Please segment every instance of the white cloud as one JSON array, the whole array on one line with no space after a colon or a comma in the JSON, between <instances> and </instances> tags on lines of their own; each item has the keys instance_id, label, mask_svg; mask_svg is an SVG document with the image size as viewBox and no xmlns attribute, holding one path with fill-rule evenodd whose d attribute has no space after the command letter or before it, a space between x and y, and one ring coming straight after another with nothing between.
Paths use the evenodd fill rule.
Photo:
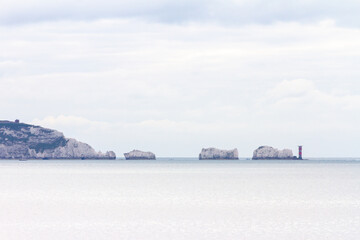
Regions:
<instances>
[{"instance_id":1,"label":"white cloud","mask_svg":"<svg viewBox=\"0 0 360 240\"><path fill-rule=\"evenodd\" d=\"M359 73L357 64L360 53L360 32L356 29L341 28L331 21L303 24L295 22L280 22L269 25L230 26L194 23L181 25L171 25L147 22L130 19L107 19L89 22L65 21L36 23L24 25L0 27L0 60L4 67L0 63L0 106L3 118L30 121L62 131L67 135L89 143L99 150L115 150L118 154L136 148L152 150L163 156L187 155L195 157L203 146L215 146L229 148L238 147L242 156L249 156L258 145L268 144L280 148L296 146L300 142L308 146L308 153L317 156L339 152L354 156L360 153L355 147L347 153L350 139L354 142L360 132L356 121L359 117ZM319 143L333 146L332 153L324 146L319 147Z\"/></svg>"},{"instance_id":2,"label":"white cloud","mask_svg":"<svg viewBox=\"0 0 360 240\"><path fill-rule=\"evenodd\" d=\"M268 93L270 98L276 99L276 104L282 107L289 105L293 105L305 103L311 108L316 107L320 110L324 108L326 109L333 108L333 110L340 109L344 112L349 111L360 110L360 95L336 95L329 93L320 91L315 85L312 81L303 79L298 79L296 80L292 80L290 81L286 80L278 84L275 88L271 89Z\"/></svg>"},{"instance_id":3,"label":"white cloud","mask_svg":"<svg viewBox=\"0 0 360 240\"><path fill-rule=\"evenodd\" d=\"M46 117L43 119L33 119L32 124L41 126L56 127L66 126L77 127L87 126L88 127L95 126L99 127L101 126L108 125L108 124L104 122L92 121L87 119L83 117L75 116L69 116L61 115L54 117L55 116L50 116Z\"/></svg>"},{"instance_id":4,"label":"white cloud","mask_svg":"<svg viewBox=\"0 0 360 240\"><path fill-rule=\"evenodd\" d=\"M277 22L295 21L302 22L312 22L330 18L335 19L342 24L359 27L359 18L357 10L360 6L358 1L354 0L330 1L332 2L322 0L318 1L272 0L273 1L257 0L242 0L238 1L230 0L184 0L180 1L162 0L153 0L149 1L139 0L124 0L120 1L110 0L103 0L71 1L67 0L57 1L35 0L14 0L10 1L2 1L0 11L0 24L13 24L46 21L69 20L89 20L109 18L134 18L149 21L159 21L168 23L201 22L214 22L233 25L250 24L256 23L265 24Z\"/></svg>"},{"instance_id":5,"label":"white cloud","mask_svg":"<svg viewBox=\"0 0 360 240\"><path fill-rule=\"evenodd\" d=\"M113 122L105 122L93 121L82 117L58 115L60 116L48 116L43 119L35 119L30 123L45 127L58 130L64 133L66 137L74 138L88 143L98 150L115 150L120 158L123 152L129 151L135 148L142 148L154 151L160 156L196 156L198 149L201 149L200 143L192 144L190 143L201 142L203 144L211 146L216 143L217 139L206 139L215 137L224 138L220 136L225 133L232 133L235 131L240 131L246 127L240 123L234 123L230 124L225 122L207 123L202 123L186 121L175 121L167 119L157 120L148 120L137 122L125 122L121 121ZM220 146L231 148L236 144L225 140Z\"/></svg>"},{"instance_id":6,"label":"white cloud","mask_svg":"<svg viewBox=\"0 0 360 240\"><path fill-rule=\"evenodd\" d=\"M198 149L207 146L216 146L226 148L238 147L243 156L250 156L253 149L258 145L268 144L281 147L294 147L298 144L305 144L308 148L308 154L315 156L332 156L326 154L336 154L339 148L335 147L329 151L327 144L334 144L338 141L353 141L360 132L357 120L360 116L360 95L337 95L319 90L313 81L302 79L282 81L272 87L253 105L236 116L237 108L223 106L213 109L214 113L222 113L219 118L188 121L164 119L150 119L139 121L126 121L119 119L109 122L95 121L76 116L49 116L43 119L35 119L32 123L52 128L66 131L86 140L102 150L111 145L120 157L121 153L136 148L142 148L155 151L161 156L196 156ZM201 115L206 116L211 109L205 107ZM344 150L350 144L346 143L340 149ZM346 152L341 156L352 156ZM224 114L227 110L229 115ZM353 149L350 153L355 154Z\"/></svg>"},{"instance_id":7,"label":"white cloud","mask_svg":"<svg viewBox=\"0 0 360 240\"><path fill-rule=\"evenodd\" d=\"M314 83L311 81L302 79L298 79L296 80L292 80L290 81L286 80L282 82L273 88L269 90L269 96L273 98L279 99L298 98L302 98L317 91L315 88Z\"/></svg>"}]
</instances>

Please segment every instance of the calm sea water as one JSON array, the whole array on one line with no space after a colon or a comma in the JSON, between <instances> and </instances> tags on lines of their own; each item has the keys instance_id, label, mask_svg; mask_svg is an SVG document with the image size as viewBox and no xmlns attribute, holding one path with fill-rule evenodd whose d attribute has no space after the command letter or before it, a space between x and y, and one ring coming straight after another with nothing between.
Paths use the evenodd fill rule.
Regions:
<instances>
[{"instance_id":1,"label":"calm sea water","mask_svg":"<svg viewBox=\"0 0 360 240\"><path fill-rule=\"evenodd\" d=\"M163 159L155 161L94 160L90 161L0 161L0 239L53 239L95 239L247 239L285 240L360 239L360 161L356 159L342 159L299 161L200 161L192 159Z\"/></svg>"}]
</instances>

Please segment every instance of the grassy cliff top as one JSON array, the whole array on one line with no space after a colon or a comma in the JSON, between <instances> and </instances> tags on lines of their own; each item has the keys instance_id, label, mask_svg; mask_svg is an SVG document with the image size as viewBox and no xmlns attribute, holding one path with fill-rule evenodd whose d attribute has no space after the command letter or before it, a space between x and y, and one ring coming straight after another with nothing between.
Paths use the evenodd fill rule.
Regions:
<instances>
[{"instance_id":1,"label":"grassy cliff top","mask_svg":"<svg viewBox=\"0 0 360 240\"><path fill-rule=\"evenodd\" d=\"M55 130L45 128L38 126L22 123L7 121L0 121L0 144L3 144L9 146L17 144L25 145L31 149L35 149L37 153L38 151L42 152L46 149L53 149L65 145L67 141L63 135L63 134Z\"/></svg>"},{"instance_id":2,"label":"grassy cliff top","mask_svg":"<svg viewBox=\"0 0 360 240\"><path fill-rule=\"evenodd\" d=\"M3 127L5 127L16 130L19 129L21 129L23 127L31 127L35 125L33 125L22 123L18 123L10 121L0 121L0 128Z\"/></svg>"}]
</instances>

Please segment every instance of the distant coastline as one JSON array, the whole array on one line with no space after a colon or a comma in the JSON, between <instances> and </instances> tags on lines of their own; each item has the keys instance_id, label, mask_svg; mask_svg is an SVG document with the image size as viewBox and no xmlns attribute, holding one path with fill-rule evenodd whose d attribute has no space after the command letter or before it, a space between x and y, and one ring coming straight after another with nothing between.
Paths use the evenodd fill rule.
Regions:
<instances>
[{"instance_id":1,"label":"distant coastline","mask_svg":"<svg viewBox=\"0 0 360 240\"><path fill-rule=\"evenodd\" d=\"M0 121L0 159L116 159L116 154L112 151L108 151L105 153L97 152L89 145L70 138L66 138L61 132L54 130L45 128L38 126L22 123L18 119L14 121Z\"/></svg>"},{"instance_id":2,"label":"distant coastline","mask_svg":"<svg viewBox=\"0 0 360 240\"><path fill-rule=\"evenodd\" d=\"M105 153L97 152L89 145L70 138L65 138L63 133L54 130L19 122L21 121L17 119L15 121L3 120L0 121L0 159L43 159L45 160L56 159L60 160L65 159L69 160L74 159L116 159L116 154L112 150ZM254 151L252 160L303 160L302 155L302 146L299 146L299 157L293 155L292 150L288 149L279 150L269 146L261 146ZM237 148L230 150L224 150L211 147L202 149L198 159L201 160L239 160ZM124 154L126 160L156 160L155 154L151 152L145 152L138 150L134 150Z\"/></svg>"}]
</instances>

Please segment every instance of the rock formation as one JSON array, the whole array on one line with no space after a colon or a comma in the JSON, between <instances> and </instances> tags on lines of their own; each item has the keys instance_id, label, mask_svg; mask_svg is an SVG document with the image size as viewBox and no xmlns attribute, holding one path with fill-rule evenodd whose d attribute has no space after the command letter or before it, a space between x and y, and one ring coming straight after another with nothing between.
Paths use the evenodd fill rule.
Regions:
<instances>
[{"instance_id":1,"label":"rock formation","mask_svg":"<svg viewBox=\"0 0 360 240\"><path fill-rule=\"evenodd\" d=\"M115 153L111 151L105 153L97 152L89 145L78 141L74 139L69 139L64 137L63 133L53 130L37 126L21 123L18 121L13 122L9 121L0 121L0 159L115 159L116 157Z\"/></svg>"},{"instance_id":2,"label":"rock formation","mask_svg":"<svg viewBox=\"0 0 360 240\"><path fill-rule=\"evenodd\" d=\"M255 160L264 159L297 159L297 157L293 156L293 154L292 150L288 149L279 150L275 148L268 146L261 146L253 152L253 158L251 158Z\"/></svg>"},{"instance_id":3,"label":"rock formation","mask_svg":"<svg viewBox=\"0 0 360 240\"><path fill-rule=\"evenodd\" d=\"M155 154L151 152L145 152L138 150L133 150L133 151L126 153L124 153L126 160L155 160L156 158Z\"/></svg>"},{"instance_id":4,"label":"rock formation","mask_svg":"<svg viewBox=\"0 0 360 240\"><path fill-rule=\"evenodd\" d=\"M214 148L203 148L200 154L199 153L199 158L200 160L209 159L239 159L238 156L238 151L236 148L232 150L222 150Z\"/></svg>"}]
</instances>

